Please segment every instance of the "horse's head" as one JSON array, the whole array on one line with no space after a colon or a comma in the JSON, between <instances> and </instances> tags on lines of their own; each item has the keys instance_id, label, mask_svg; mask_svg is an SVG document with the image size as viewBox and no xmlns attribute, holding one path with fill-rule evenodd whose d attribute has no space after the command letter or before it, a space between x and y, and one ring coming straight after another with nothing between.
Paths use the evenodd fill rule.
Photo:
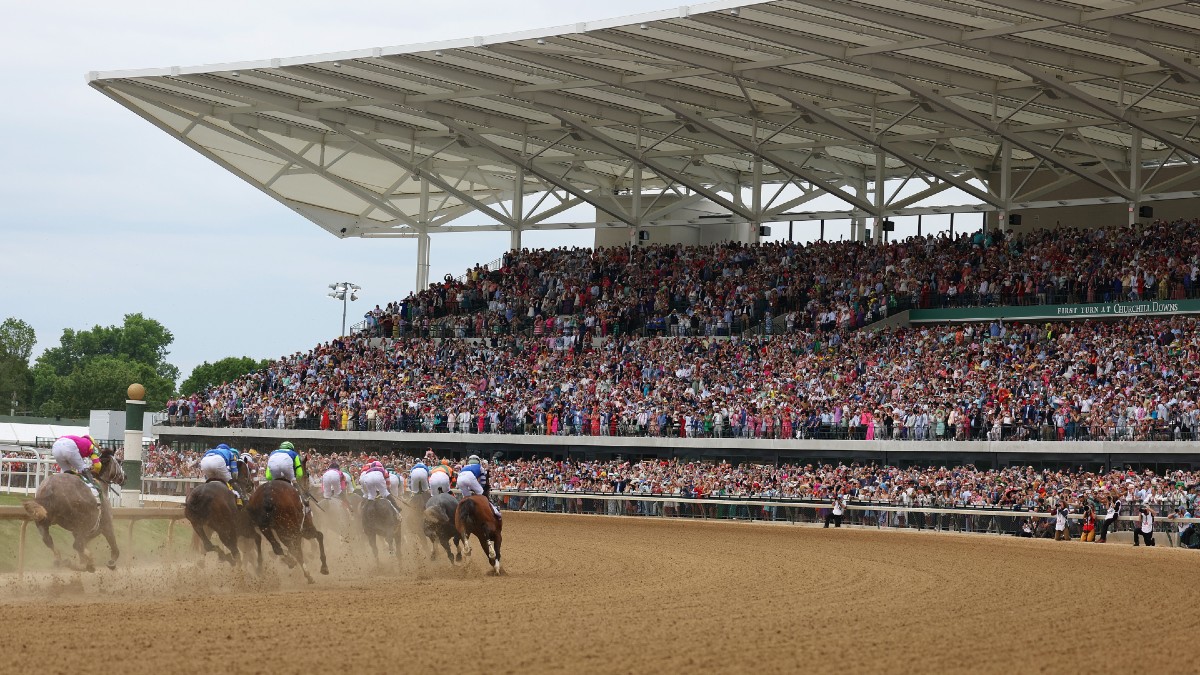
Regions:
<instances>
[{"instance_id":1,"label":"horse's head","mask_svg":"<svg viewBox=\"0 0 1200 675\"><path fill-rule=\"evenodd\" d=\"M101 469L97 477L98 480L109 485L123 486L126 478L121 462L117 461L114 450L107 449L100 452Z\"/></svg>"},{"instance_id":2,"label":"horse's head","mask_svg":"<svg viewBox=\"0 0 1200 675\"><path fill-rule=\"evenodd\" d=\"M234 480L235 485L247 495L251 492L254 486L254 478L252 466L243 459L237 459L238 475Z\"/></svg>"}]
</instances>

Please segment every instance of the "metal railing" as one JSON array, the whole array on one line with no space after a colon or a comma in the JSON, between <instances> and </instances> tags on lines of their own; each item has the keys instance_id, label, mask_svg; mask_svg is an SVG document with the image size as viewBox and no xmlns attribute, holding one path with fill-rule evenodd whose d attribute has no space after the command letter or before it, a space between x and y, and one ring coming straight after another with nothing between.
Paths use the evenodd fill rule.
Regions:
<instances>
[{"instance_id":1,"label":"metal railing","mask_svg":"<svg viewBox=\"0 0 1200 675\"><path fill-rule=\"evenodd\" d=\"M696 499L679 496L631 494L567 493L493 490L491 497L503 510L641 517L660 517L778 522L796 524L833 523L831 502L777 498L773 499L726 497ZM1041 538L1053 536L1055 515L1047 512L994 507L938 507L899 505L888 502L851 502L846 507L839 524L883 528L1003 534ZM1197 524L1200 518L1169 518L1159 515L1155 520L1155 532L1165 534L1169 542L1175 546L1178 523ZM1078 538L1084 515L1072 512L1068 532ZM1120 515L1117 523L1138 523L1137 515ZM1097 518L1097 531L1103 518ZM1120 531L1129 531L1130 527L1120 527ZM1031 526L1025 535L1025 525Z\"/></svg>"}]
</instances>

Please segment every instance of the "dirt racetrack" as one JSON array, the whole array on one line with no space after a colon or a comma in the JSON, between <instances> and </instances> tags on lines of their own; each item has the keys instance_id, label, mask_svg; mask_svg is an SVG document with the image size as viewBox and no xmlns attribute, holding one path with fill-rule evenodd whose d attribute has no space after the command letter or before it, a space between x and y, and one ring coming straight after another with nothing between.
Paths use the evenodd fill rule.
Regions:
<instances>
[{"instance_id":1,"label":"dirt racetrack","mask_svg":"<svg viewBox=\"0 0 1200 675\"><path fill-rule=\"evenodd\" d=\"M1200 613L1196 608L1198 552L967 535L511 513L506 515L505 577L486 577L479 556L465 569L406 561L407 571L375 568L354 553L331 551L332 574L311 586L272 560L263 578L215 564L138 562L117 572L40 574L22 583L0 577L0 673L214 673L359 673L906 672L1196 672Z\"/></svg>"}]
</instances>

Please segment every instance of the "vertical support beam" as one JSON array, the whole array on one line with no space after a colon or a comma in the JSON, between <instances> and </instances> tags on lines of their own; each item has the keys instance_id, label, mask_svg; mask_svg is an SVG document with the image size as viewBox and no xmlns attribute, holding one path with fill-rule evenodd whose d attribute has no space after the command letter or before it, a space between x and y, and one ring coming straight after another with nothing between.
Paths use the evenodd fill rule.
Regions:
<instances>
[{"instance_id":1,"label":"vertical support beam","mask_svg":"<svg viewBox=\"0 0 1200 675\"><path fill-rule=\"evenodd\" d=\"M1141 197L1142 193L1141 174L1141 154L1142 132L1136 128L1132 130L1129 157L1129 188L1132 198L1129 203L1127 224L1133 225L1138 222Z\"/></svg>"},{"instance_id":2,"label":"vertical support beam","mask_svg":"<svg viewBox=\"0 0 1200 675\"><path fill-rule=\"evenodd\" d=\"M861 215L856 215L852 220L850 238L851 241L863 241L865 238L865 218ZM867 196L867 182L865 177L854 179L853 185L856 195L861 201L865 201Z\"/></svg>"},{"instance_id":3,"label":"vertical support beam","mask_svg":"<svg viewBox=\"0 0 1200 675\"><path fill-rule=\"evenodd\" d=\"M515 224L511 230L510 239L510 249L515 252L520 251L522 245L521 240L524 218L524 207L523 203L524 191L524 168L518 165L514 178L514 194L512 202L512 218Z\"/></svg>"},{"instance_id":4,"label":"vertical support beam","mask_svg":"<svg viewBox=\"0 0 1200 675\"><path fill-rule=\"evenodd\" d=\"M872 235L873 242L878 244L883 242L883 220L886 186L886 155L881 151L876 151L876 161L874 185L874 205L875 209L874 228Z\"/></svg>"},{"instance_id":5,"label":"vertical support beam","mask_svg":"<svg viewBox=\"0 0 1200 675\"><path fill-rule=\"evenodd\" d=\"M922 216L918 213L917 230L917 235L918 237L922 236Z\"/></svg>"},{"instance_id":6,"label":"vertical support beam","mask_svg":"<svg viewBox=\"0 0 1200 675\"><path fill-rule=\"evenodd\" d=\"M825 238L825 219L821 219L820 221L819 240L824 242Z\"/></svg>"},{"instance_id":7,"label":"vertical support beam","mask_svg":"<svg viewBox=\"0 0 1200 675\"><path fill-rule=\"evenodd\" d=\"M793 236L793 228L794 222L789 220L788 239L789 243L792 243L794 241Z\"/></svg>"},{"instance_id":8,"label":"vertical support beam","mask_svg":"<svg viewBox=\"0 0 1200 675\"><path fill-rule=\"evenodd\" d=\"M750 225L751 230L749 234L749 240L753 243L759 243L761 239L760 235L762 222L762 157L756 156L753 162L752 174L751 209L754 217Z\"/></svg>"},{"instance_id":9,"label":"vertical support beam","mask_svg":"<svg viewBox=\"0 0 1200 675\"><path fill-rule=\"evenodd\" d=\"M642 189L642 178L643 168L640 164L635 162L633 166L631 201L631 206L633 225L631 228L630 241L630 246L634 247L639 245L639 239L642 222L642 209L641 205Z\"/></svg>"},{"instance_id":10,"label":"vertical support beam","mask_svg":"<svg viewBox=\"0 0 1200 675\"><path fill-rule=\"evenodd\" d=\"M1002 209L998 212L997 229L1002 232L1008 224L1008 219L1011 208L1012 198L1011 166L1012 148L1011 142L1006 139L1001 141L1001 151L1000 184L999 194L1002 204ZM986 234L986 218L984 219Z\"/></svg>"},{"instance_id":11,"label":"vertical support beam","mask_svg":"<svg viewBox=\"0 0 1200 675\"><path fill-rule=\"evenodd\" d=\"M949 235L951 240L953 241L955 237L954 229L954 225L955 213L951 211L950 215L949 230Z\"/></svg>"},{"instance_id":12,"label":"vertical support beam","mask_svg":"<svg viewBox=\"0 0 1200 675\"><path fill-rule=\"evenodd\" d=\"M425 290L429 284L430 254L430 235L426 232L420 232L417 237L417 256L416 271L415 290L418 292Z\"/></svg>"}]
</instances>

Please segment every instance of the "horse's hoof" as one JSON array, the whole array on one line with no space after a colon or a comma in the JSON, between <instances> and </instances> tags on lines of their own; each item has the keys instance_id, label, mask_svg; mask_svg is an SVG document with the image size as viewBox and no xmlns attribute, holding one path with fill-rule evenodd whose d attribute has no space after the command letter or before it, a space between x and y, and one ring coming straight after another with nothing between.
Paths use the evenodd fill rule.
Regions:
<instances>
[{"instance_id":1,"label":"horse's hoof","mask_svg":"<svg viewBox=\"0 0 1200 675\"><path fill-rule=\"evenodd\" d=\"M115 560L111 560L106 563L106 567L110 570L115 570L116 568L116 562Z\"/></svg>"},{"instance_id":2,"label":"horse's hoof","mask_svg":"<svg viewBox=\"0 0 1200 675\"><path fill-rule=\"evenodd\" d=\"M89 563L85 568L85 571L89 573L94 573L95 571L95 567L94 565Z\"/></svg>"},{"instance_id":3,"label":"horse's hoof","mask_svg":"<svg viewBox=\"0 0 1200 675\"><path fill-rule=\"evenodd\" d=\"M455 561L457 562L461 562L462 560L462 554L460 553L459 552L456 556Z\"/></svg>"},{"instance_id":4,"label":"horse's hoof","mask_svg":"<svg viewBox=\"0 0 1200 675\"><path fill-rule=\"evenodd\" d=\"M323 566L319 572L323 575L329 575L329 571L327 567Z\"/></svg>"}]
</instances>

